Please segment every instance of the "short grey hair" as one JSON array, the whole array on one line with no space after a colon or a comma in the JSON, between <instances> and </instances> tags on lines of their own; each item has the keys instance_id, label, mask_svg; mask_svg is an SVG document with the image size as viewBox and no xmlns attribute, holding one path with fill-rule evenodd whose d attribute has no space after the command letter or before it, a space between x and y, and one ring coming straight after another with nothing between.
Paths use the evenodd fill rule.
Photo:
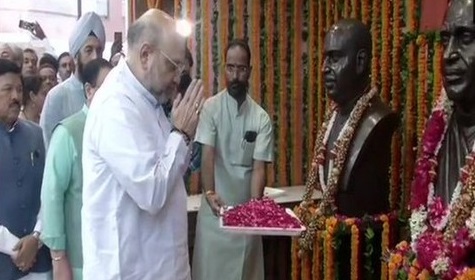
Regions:
<instances>
[{"instance_id":1,"label":"short grey hair","mask_svg":"<svg viewBox=\"0 0 475 280\"><path fill-rule=\"evenodd\" d=\"M2 43L1 42L0 47L5 47L10 49L12 53L13 57L10 59L21 68L22 68L23 62L23 50L15 44L9 43Z\"/></svg>"},{"instance_id":2,"label":"short grey hair","mask_svg":"<svg viewBox=\"0 0 475 280\"><path fill-rule=\"evenodd\" d=\"M160 37L162 33L162 28L153 24L153 23L138 20L131 25L128 30L127 35L127 42L128 48L133 48L142 43L146 39L155 46L157 46L160 40Z\"/></svg>"}]
</instances>

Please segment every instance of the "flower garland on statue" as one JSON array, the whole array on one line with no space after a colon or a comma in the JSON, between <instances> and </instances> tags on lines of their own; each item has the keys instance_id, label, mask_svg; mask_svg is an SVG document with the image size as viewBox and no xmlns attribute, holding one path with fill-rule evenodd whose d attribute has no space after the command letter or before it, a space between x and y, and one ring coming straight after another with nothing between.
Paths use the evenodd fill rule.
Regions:
<instances>
[{"instance_id":1,"label":"flower garland on statue","mask_svg":"<svg viewBox=\"0 0 475 280\"><path fill-rule=\"evenodd\" d=\"M326 217L333 215L336 211L335 198L341 171L343 170L346 157L356 129L364 113L370 104L370 100L376 95L376 88L374 88L362 95L353 109L348 119L340 132L331 152L331 157L329 161L329 174L326 183L324 177L324 166L328 139L338 112L336 106L331 106L326 118L319 131L317 137L314 150L314 157L310 175L306 185L305 193L303 197L302 208L299 214L304 222L308 225L307 229L303 234L300 240L300 245L303 250L311 250L313 243L316 231L324 229ZM313 215L309 213L304 214L312 202L311 198L314 188L323 191L323 198L318 208Z\"/></svg>"},{"instance_id":2,"label":"flower garland on statue","mask_svg":"<svg viewBox=\"0 0 475 280\"><path fill-rule=\"evenodd\" d=\"M432 275L445 279L453 279L459 275L466 273L469 269L464 262L471 250L475 249L475 144L466 158L464 167L460 171L460 178L455 189L449 205L445 205L441 197L435 196L435 181L437 177L437 161L439 152L445 137L452 111L452 103L446 96L445 92L442 92L440 101L433 111L429 120L423 137L422 148L416 167L414 180L412 184L412 199L410 205L411 210L410 225L412 242L409 254L414 254L421 269L426 270Z\"/></svg>"}]
</instances>

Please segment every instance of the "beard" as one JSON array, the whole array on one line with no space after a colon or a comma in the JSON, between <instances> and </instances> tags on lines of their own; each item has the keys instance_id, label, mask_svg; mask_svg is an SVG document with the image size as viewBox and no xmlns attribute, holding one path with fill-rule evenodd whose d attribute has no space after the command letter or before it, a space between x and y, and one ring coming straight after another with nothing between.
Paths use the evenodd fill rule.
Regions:
<instances>
[{"instance_id":1,"label":"beard","mask_svg":"<svg viewBox=\"0 0 475 280\"><path fill-rule=\"evenodd\" d=\"M247 82L237 81L233 81L228 85L227 89L230 95L236 97L241 97L247 93L248 84Z\"/></svg>"},{"instance_id":2,"label":"beard","mask_svg":"<svg viewBox=\"0 0 475 280\"><path fill-rule=\"evenodd\" d=\"M82 58L80 53L78 53L77 65L77 69L78 73L81 78L81 80L83 83L82 78L83 80L84 69L85 63L83 63Z\"/></svg>"}]
</instances>

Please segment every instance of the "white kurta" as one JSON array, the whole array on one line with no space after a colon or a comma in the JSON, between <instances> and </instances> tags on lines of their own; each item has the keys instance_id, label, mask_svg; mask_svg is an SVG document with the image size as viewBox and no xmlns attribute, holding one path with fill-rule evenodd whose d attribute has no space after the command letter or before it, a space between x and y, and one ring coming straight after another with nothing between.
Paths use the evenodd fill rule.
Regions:
<instances>
[{"instance_id":1,"label":"white kurta","mask_svg":"<svg viewBox=\"0 0 475 280\"><path fill-rule=\"evenodd\" d=\"M245 102L238 108L238 102L225 90L206 100L201 113L195 141L215 148L214 176L215 190L226 205L233 206L249 201L251 197L251 180L254 160L269 162L273 161L273 132L271 119L267 113L248 95ZM264 279L264 269L262 244L260 236L252 236L232 234L224 232L219 228L219 220L212 212L204 197L197 218L197 222L192 270L193 280L259 280ZM244 139L247 131L254 131L257 135L255 140L250 143Z\"/></svg>"},{"instance_id":2,"label":"white kurta","mask_svg":"<svg viewBox=\"0 0 475 280\"><path fill-rule=\"evenodd\" d=\"M83 280L170 280L190 279L190 272L188 256L186 194L183 180L183 176L189 163L190 152L181 135L177 133L170 133L171 126L160 105L152 95L142 86L131 72L125 61L121 61L117 67L112 70L97 93L89 111L84 132L83 153L83 162L84 184L83 189L82 232L84 265Z\"/></svg>"}]
</instances>

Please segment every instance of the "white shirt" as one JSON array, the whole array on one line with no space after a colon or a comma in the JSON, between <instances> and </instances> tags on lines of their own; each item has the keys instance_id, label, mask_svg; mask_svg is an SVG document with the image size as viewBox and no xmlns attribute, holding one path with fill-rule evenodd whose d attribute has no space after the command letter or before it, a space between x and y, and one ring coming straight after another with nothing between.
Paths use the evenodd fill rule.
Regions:
<instances>
[{"instance_id":1,"label":"white shirt","mask_svg":"<svg viewBox=\"0 0 475 280\"><path fill-rule=\"evenodd\" d=\"M96 94L89 111L85 127L83 146L83 171L84 177L82 219L82 232L84 265L83 280L162 280L175 280L190 279L190 271L188 257L186 193L183 180L183 176L189 163L190 151L180 134L171 132L171 125L157 101L137 80L123 59L110 73Z\"/></svg>"}]
</instances>

